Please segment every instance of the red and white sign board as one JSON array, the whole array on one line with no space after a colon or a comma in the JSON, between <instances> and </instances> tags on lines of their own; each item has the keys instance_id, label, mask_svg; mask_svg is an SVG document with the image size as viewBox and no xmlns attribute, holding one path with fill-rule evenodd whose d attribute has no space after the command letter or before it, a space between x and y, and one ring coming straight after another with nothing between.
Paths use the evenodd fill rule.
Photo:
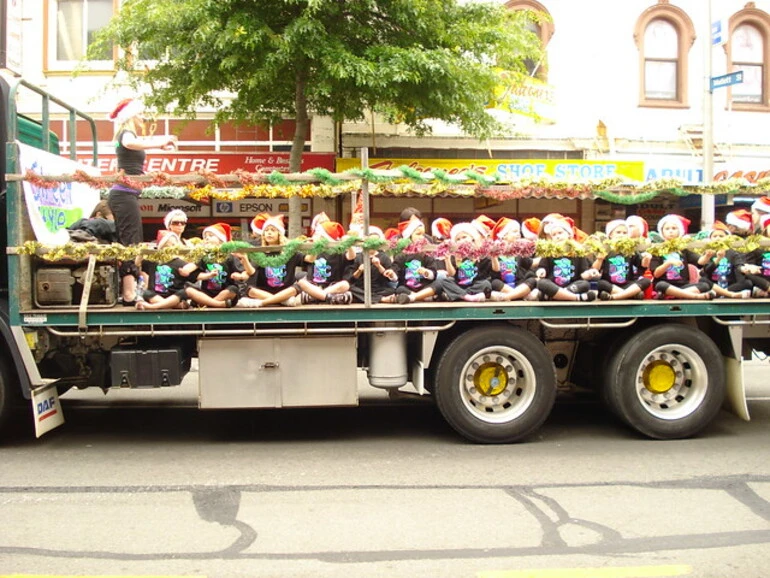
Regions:
<instances>
[{"instance_id":1,"label":"red and white sign board","mask_svg":"<svg viewBox=\"0 0 770 578\"><path fill-rule=\"evenodd\" d=\"M172 175L182 175L199 171L206 171L221 175L232 173L238 170L253 172L263 171L269 173L273 171L288 172L289 162L289 152L228 153L220 152L180 152L158 153L152 152L147 154L145 169L147 173L160 172ZM335 153L319 153L305 152L302 158L301 171L304 172L314 168L323 168L331 171L335 170ZM117 161L114 153L100 155L97 160L97 166L103 174L117 173ZM78 161L87 165L93 165L91 155L79 155Z\"/></svg>"}]
</instances>

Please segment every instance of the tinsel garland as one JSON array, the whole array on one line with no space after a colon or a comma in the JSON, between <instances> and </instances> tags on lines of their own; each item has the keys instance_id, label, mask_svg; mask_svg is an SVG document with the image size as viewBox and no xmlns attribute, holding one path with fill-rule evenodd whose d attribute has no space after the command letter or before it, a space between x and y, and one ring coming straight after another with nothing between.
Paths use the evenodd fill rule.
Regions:
<instances>
[{"instance_id":1,"label":"tinsel garland","mask_svg":"<svg viewBox=\"0 0 770 578\"><path fill-rule=\"evenodd\" d=\"M232 253L247 253L256 266L279 266L285 264L298 251L315 256L323 254L342 254L355 245L359 245L365 250L380 250L392 255L424 253L440 260L450 255L476 260L486 257L512 256L523 257L584 257L594 255L618 254L629 256L638 251L660 256L689 249L698 252L710 249L716 251L731 249L745 254L761 247L770 247L770 239L757 235L744 239L734 236L716 240L698 241L685 237L654 244L640 244L629 238L611 240L599 235L592 235L581 243L571 240L561 243L545 240L520 240L512 243L486 240L479 244L445 241L439 244L412 243L407 239L394 239L389 241L374 237L363 240L347 237L337 243L326 240L310 241L304 237L289 240L285 245L273 248L255 247L243 241L232 241L217 247L199 241L183 248L173 247L158 250L146 245L123 246L119 244L71 243L53 247L32 240L8 252L23 255L34 255L46 261L75 260L80 261L93 254L101 261L129 261L139 256L155 262L167 262L179 254L189 261L205 259L215 262L222 262Z\"/></svg>"},{"instance_id":2,"label":"tinsel garland","mask_svg":"<svg viewBox=\"0 0 770 578\"><path fill-rule=\"evenodd\" d=\"M525 198L561 198L570 199L596 197L612 203L629 205L647 202L662 194L681 196L693 194L726 194L739 192L758 196L770 193L770 178L761 179L753 184L742 178L734 178L704 186L684 185L679 179L661 179L642 184L629 183L619 177L592 182L560 182L551 178L523 179L507 183L499 173L492 177L469 170L453 175L443 171L421 172L406 165L394 171L379 171L372 169L351 169L339 175L324 169L313 169L297 176L274 171L267 175L261 172L253 173L237 170L230 175L217 175L209 171L198 171L186 181L173 178L166 173L155 173L133 178L126 176L122 171L112 177L94 177L79 169L66 180L88 184L93 188L106 191L116 182L142 191L142 198L161 198L161 190L167 192L171 198L182 198L178 190L186 190L188 197L198 202L205 202L211 198L219 200L237 200L245 198L334 197L360 188L362 178L374 185L369 192L375 195L472 195L491 198L501 201ZM55 188L62 182L52 177L44 177L28 169L22 179L42 188ZM233 187L235 183L241 184L240 189Z\"/></svg>"}]
</instances>

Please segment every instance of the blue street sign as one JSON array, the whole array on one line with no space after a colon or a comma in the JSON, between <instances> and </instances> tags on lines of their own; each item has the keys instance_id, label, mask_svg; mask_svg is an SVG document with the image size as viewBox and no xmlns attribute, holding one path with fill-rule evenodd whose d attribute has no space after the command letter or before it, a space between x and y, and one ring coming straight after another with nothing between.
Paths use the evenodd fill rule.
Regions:
<instances>
[{"instance_id":1,"label":"blue street sign","mask_svg":"<svg viewBox=\"0 0 770 578\"><path fill-rule=\"evenodd\" d=\"M728 39L727 36L728 32L725 20L719 20L711 23L711 41L712 45L722 45L726 43Z\"/></svg>"},{"instance_id":2,"label":"blue street sign","mask_svg":"<svg viewBox=\"0 0 770 578\"><path fill-rule=\"evenodd\" d=\"M737 71L732 73L716 77L712 77L710 83L710 87L712 91L717 88L724 87L735 84L743 83L743 71Z\"/></svg>"}]
</instances>

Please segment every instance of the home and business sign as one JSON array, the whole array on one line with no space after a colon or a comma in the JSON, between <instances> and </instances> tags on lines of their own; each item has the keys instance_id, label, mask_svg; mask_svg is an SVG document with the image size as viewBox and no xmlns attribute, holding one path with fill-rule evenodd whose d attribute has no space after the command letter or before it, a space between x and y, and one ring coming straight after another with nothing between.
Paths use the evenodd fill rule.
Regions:
<instances>
[{"instance_id":1,"label":"home and business sign","mask_svg":"<svg viewBox=\"0 0 770 578\"><path fill-rule=\"evenodd\" d=\"M168 153L148 153L144 167L146 172L160 172L172 175L183 175L200 171L209 172L221 175L241 170L248 172L289 172L289 152L228 153L220 152L170 152ZM301 172L316 168L324 168L333 172L336 158L335 153L302 153ZM117 160L114 153L100 155L96 164L103 174L117 173ZM83 164L92 165L94 160L88 155L80 155L77 160Z\"/></svg>"}]
</instances>

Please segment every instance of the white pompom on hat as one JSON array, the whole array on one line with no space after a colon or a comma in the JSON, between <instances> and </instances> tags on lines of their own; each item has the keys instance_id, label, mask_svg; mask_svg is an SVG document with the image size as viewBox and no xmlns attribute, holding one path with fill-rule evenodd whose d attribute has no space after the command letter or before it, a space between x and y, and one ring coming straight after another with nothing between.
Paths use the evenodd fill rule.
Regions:
<instances>
[{"instance_id":1,"label":"white pompom on hat","mask_svg":"<svg viewBox=\"0 0 770 578\"><path fill-rule=\"evenodd\" d=\"M759 222L762 231L764 231L769 225L770 227L770 213L765 213L760 217Z\"/></svg>"},{"instance_id":2,"label":"white pompom on hat","mask_svg":"<svg viewBox=\"0 0 770 578\"><path fill-rule=\"evenodd\" d=\"M605 233L609 238L612 233L617 227L622 226L628 227L627 221L624 219L615 219L607 223L605 227Z\"/></svg>"},{"instance_id":3,"label":"white pompom on hat","mask_svg":"<svg viewBox=\"0 0 770 578\"><path fill-rule=\"evenodd\" d=\"M171 222L176 221L183 221L186 223L188 219L186 213L180 209L173 209L166 214L164 218L164 224L167 229L170 227Z\"/></svg>"},{"instance_id":4,"label":"white pompom on hat","mask_svg":"<svg viewBox=\"0 0 770 578\"><path fill-rule=\"evenodd\" d=\"M122 124L126 122L132 118L142 114L145 110L145 106L140 100L128 98L121 101L116 106L114 110L110 113L109 118L117 123Z\"/></svg>"},{"instance_id":5,"label":"white pompom on hat","mask_svg":"<svg viewBox=\"0 0 770 578\"><path fill-rule=\"evenodd\" d=\"M550 215L543 219L542 228L546 235L551 236L555 230L560 229L566 232L570 238L574 238L575 234L575 230L574 225L571 219L560 215L554 216Z\"/></svg>"},{"instance_id":6,"label":"white pompom on hat","mask_svg":"<svg viewBox=\"0 0 770 578\"><path fill-rule=\"evenodd\" d=\"M668 223L672 223L676 225L679 230L680 236L681 237L686 235L690 224L690 220L675 214L667 214L660 219L657 224L657 230L662 236L662 228Z\"/></svg>"},{"instance_id":7,"label":"white pompom on hat","mask_svg":"<svg viewBox=\"0 0 770 578\"><path fill-rule=\"evenodd\" d=\"M376 236L380 238L381 239L385 240L385 235L383 231L380 227L372 225L369 225L368 232L368 236Z\"/></svg>"}]
</instances>

